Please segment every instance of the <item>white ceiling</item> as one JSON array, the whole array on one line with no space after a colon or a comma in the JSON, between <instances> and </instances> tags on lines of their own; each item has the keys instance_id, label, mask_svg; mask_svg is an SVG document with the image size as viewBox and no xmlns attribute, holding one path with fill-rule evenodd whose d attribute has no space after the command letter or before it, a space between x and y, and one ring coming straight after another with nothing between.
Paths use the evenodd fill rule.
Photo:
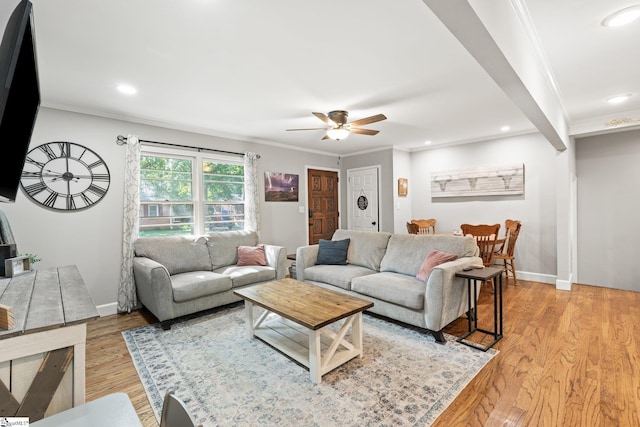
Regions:
<instances>
[{"instance_id":1,"label":"white ceiling","mask_svg":"<svg viewBox=\"0 0 640 427\"><path fill-rule=\"evenodd\" d=\"M504 91L426 4L441 2L478 7L484 0L335 0L313 1L289 0L32 0L43 106L87 113L250 141L273 143L344 155L392 146L410 151L424 148L427 140L437 145L472 142L505 135L499 129L506 124L512 128L506 135L534 131L537 125L508 90ZM538 59L546 57L547 83L559 96L555 100L574 135L611 129L604 123L615 118L640 127L640 20L624 28L605 28L599 24L607 14L635 3L629 0L509 0L510 7L526 12L518 25L526 27L533 47L538 40L542 49L516 52L519 60L540 65ZM381 131L377 136L353 135L342 141L320 140L324 131L289 132L285 129L324 127L311 113L348 109L351 121L383 112L389 119L365 127ZM635 94L627 103L615 106L604 102L607 97L622 93ZM497 15L478 13L492 35L498 29ZM128 83L139 89L135 96L124 96L115 90L119 83Z\"/></svg>"}]
</instances>

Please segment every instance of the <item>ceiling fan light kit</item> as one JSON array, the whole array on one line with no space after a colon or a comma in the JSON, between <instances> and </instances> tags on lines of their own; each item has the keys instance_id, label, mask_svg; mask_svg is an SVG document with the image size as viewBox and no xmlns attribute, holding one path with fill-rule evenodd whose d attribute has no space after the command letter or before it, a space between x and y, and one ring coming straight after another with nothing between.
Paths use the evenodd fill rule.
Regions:
<instances>
[{"instance_id":1,"label":"ceiling fan light kit","mask_svg":"<svg viewBox=\"0 0 640 427\"><path fill-rule=\"evenodd\" d=\"M329 138L338 141L346 138L350 135L350 131L348 129L342 128L329 128L326 133Z\"/></svg>"},{"instance_id":2,"label":"ceiling fan light kit","mask_svg":"<svg viewBox=\"0 0 640 427\"><path fill-rule=\"evenodd\" d=\"M379 114L354 121L347 124L348 112L343 110L335 110L327 114L316 112L311 113L330 127L328 128L289 129L286 131L313 130L326 130L326 135L322 139L332 139L338 141L347 138L351 133L371 136L380 133L377 130L365 129L358 127L384 120L387 118L384 114Z\"/></svg>"}]
</instances>

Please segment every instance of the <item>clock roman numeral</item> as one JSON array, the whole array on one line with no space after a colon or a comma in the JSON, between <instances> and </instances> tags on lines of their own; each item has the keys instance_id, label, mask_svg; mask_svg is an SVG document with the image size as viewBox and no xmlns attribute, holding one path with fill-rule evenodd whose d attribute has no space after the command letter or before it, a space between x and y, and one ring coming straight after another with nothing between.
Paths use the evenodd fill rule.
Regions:
<instances>
[{"instance_id":1,"label":"clock roman numeral","mask_svg":"<svg viewBox=\"0 0 640 427\"><path fill-rule=\"evenodd\" d=\"M60 157L69 157L71 149L70 144L69 142L60 142L59 141L58 146L60 150Z\"/></svg>"},{"instance_id":2,"label":"clock roman numeral","mask_svg":"<svg viewBox=\"0 0 640 427\"><path fill-rule=\"evenodd\" d=\"M87 188L87 191L91 192L101 197L106 193L106 190L93 184Z\"/></svg>"},{"instance_id":3,"label":"clock roman numeral","mask_svg":"<svg viewBox=\"0 0 640 427\"><path fill-rule=\"evenodd\" d=\"M59 193L55 192L51 192L51 193L42 203L46 206L52 208L53 208L54 205L59 195Z\"/></svg>"},{"instance_id":4,"label":"clock roman numeral","mask_svg":"<svg viewBox=\"0 0 640 427\"><path fill-rule=\"evenodd\" d=\"M42 163L35 160L27 156L25 160L25 161L38 167L39 168L43 168L45 165L45 163Z\"/></svg>"},{"instance_id":5,"label":"clock roman numeral","mask_svg":"<svg viewBox=\"0 0 640 427\"><path fill-rule=\"evenodd\" d=\"M47 189L47 187L43 182L40 182L24 187L25 191L27 192L29 196L33 197L39 193Z\"/></svg>"},{"instance_id":6,"label":"clock roman numeral","mask_svg":"<svg viewBox=\"0 0 640 427\"><path fill-rule=\"evenodd\" d=\"M36 147L41 150L49 159L50 160L57 158L57 157L49 145L50 144L46 144Z\"/></svg>"},{"instance_id":7,"label":"clock roman numeral","mask_svg":"<svg viewBox=\"0 0 640 427\"><path fill-rule=\"evenodd\" d=\"M93 169L104 164L104 162L101 158L93 163L88 165L89 168L92 169Z\"/></svg>"},{"instance_id":8,"label":"clock roman numeral","mask_svg":"<svg viewBox=\"0 0 640 427\"><path fill-rule=\"evenodd\" d=\"M23 177L21 178L39 178L41 174L40 172L35 172L23 171L21 176Z\"/></svg>"},{"instance_id":9,"label":"clock roman numeral","mask_svg":"<svg viewBox=\"0 0 640 427\"><path fill-rule=\"evenodd\" d=\"M69 210L73 210L77 209L76 206L74 198L72 195L67 195L66 198L66 209Z\"/></svg>"},{"instance_id":10,"label":"clock roman numeral","mask_svg":"<svg viewBox=\"0 0 640 427\"><path fill-rule=\"evenodd\" d=\"M109 181L109 175L105 174L94 174L93 176L92 174L92 179L95 181Z\"/></svg>"}]
</instances>

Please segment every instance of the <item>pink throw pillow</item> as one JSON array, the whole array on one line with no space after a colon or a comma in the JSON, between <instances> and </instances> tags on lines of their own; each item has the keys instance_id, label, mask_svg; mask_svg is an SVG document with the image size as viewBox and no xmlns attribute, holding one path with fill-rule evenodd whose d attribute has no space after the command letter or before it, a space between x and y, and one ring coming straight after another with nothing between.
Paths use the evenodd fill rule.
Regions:
<instances>
[{"instance_id":1,"label":"pink throw pillow","mask_svg":"<svg viewBox=\"0 0 640 427\"><path fill-rule=\"evenodd\" d=\"M433 268L443 263L457 259L459 255L444 252L434 249L427 255L420 268L416 278L422 281L426 281L428 278Z\"/></svg>"},{"instance_id":2,"label":"pink throw pillow","mask_svg":"<svg viewBox=\"0 0 640 427\"><path fill-rule=\"evenodd\" d=\"M238 246L237 250L238 256L237 266L247 266L254 265L267 266L265 258L264 247L261 245L256 247L252 246Z\"/></svg>"}]
</instances>

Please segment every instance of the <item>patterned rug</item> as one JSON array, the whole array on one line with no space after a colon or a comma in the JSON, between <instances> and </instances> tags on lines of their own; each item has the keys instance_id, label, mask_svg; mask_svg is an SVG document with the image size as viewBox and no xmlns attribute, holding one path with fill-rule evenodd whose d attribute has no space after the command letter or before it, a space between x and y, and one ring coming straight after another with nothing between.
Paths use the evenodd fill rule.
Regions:
<instances>
[{"instance_id":1,"label":"patterned rug","mask_svg":"<svg viewBox=\"0 0 640 427\"><path fill-rule=\"evenodd\" d=\"M123 335L154 412L159 420L164 394L172 389L185 401L198 423L208 426L429 426L479 371L498 353L494 350L484 352L456 343L453 336L448 336L446 345L436 344L432 336L418 330L365 314L363 318L364 356L351 361L323 376L321 384L312 384L307 370L258 339L247 339L243 306L236 306L175 324L166 332L157 324L125 331Z\"/></svg>"}]
</instances>

